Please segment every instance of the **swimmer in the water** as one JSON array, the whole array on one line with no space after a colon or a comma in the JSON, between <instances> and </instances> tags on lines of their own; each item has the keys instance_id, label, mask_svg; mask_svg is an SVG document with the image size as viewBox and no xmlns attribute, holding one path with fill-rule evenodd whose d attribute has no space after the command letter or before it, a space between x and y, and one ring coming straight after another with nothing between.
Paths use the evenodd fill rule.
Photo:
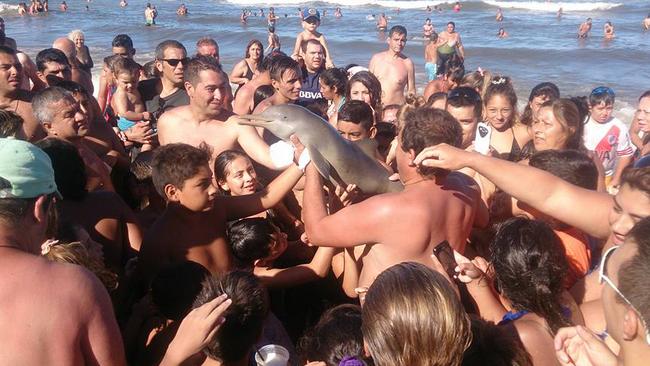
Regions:
<instances>
[{"instance_id":1,"label":"swimmer in the water","mask_svg":"<svg viewBox=\"0 0 650 366\"><path fill-rule=\"evenodd\" d=\"M614 28L613 24L609 20L605 23L604 28L604 37L606 40L610 40L614 38L615 37Z\"/></svg>"},{"instance_id":2,"label":"swimmer in the water","mask_svg":"<svg viewBox=\"0 0 650 366\"><path fill-rule=\"evenodd\" d=\"M147 3L145 9L144 14L145 18L145 22L146 26L150 26L154 24L154 11L150 3Z\"/></svg>"},{"instance_id":3,"label":"swimmer in the water","mask_svg":"<svg viewBox=\"0 0 650 366\"><path fill-rule=\"evenodd\" d=\"M377 30L381 31L385 31L386 30L388 25L388 21L385 15L385 13L381 13L379 16L378 20L377 18L376 26Z\"/></svg>"},{"instance_id":4,"label":"swimmer in the water","mask_svg":"<svg viewBox=\"0 0 650 366\"><path fill-rule=\"evenodd\" d=\"M177 10L177 15L178 15L182 16L187 15L188 11L187 8L184 3L182 4L181 4Z\"/></svg>"},{"instance_id":5,"label":"swimmer in the water","mask_svg":"<svg viewBox=\"0 0 650 366\"><path fill-rule=\"evenodd\" d=\"M592 27L592 20L591 18L587 18L585 22L581 23L578 30L578 38L585 39L587 38Z\"/></svg>"},{"instance_id":6,"label":"swimmer in the water","mask_svg":"<svg viewBox=\"0 0 650 366\"><path fill-rule=\"evenodd\" d=\"M458 2L456 2L453 8L454 12L460 12L461 8L462 10L462 5Z\"/></svg>"},{"instance_id":7,"label":"swimmer in the water","mask_svg":"<svg viewBox=\"0 0 650 366\"><path fill-rule=\"evenodd\" d=\"M240 22L244 24L248 23L247 22L248 15L246 10L244 9L243 8L242 13L240 16Z\"/></svg>"},{"instance_id":8,"label":"swimmer in the water","mask_svg":"<svg viewBox=\"0 0 650 366\"><path fill-rule=\"evenodd\" d=\"M342 17L342 13L340 7L337 7L335 10L334 15L337 19L338 18Z\"/></svg>"},{"instance_id":9,"label":"swimmer in the water","mask_svg":"<svg viewBox=\"0 0 650 366\"><path fill-rule=\"evenodd\" d=\"M650 30L650 14L648 14L643 21L642 24L643 31L647 31Z\"/></svg>"},{"instance_id":10,"label":"swimmer in the water","mask_svg":"<svg viewBox=\"0 0 650 366\"><path fill-rule=\"evenodd\" d=\"M505 29L500 27L497 36L497 37L501 39L506 38L510 35L505 31Z\"/></svg>"},{"instance_id":11,"label":"swimmer in the water","mask_svg":"<svg viewBox=\"0 0 650 366\"><path fill-rule=\"evenodd\" d=\"M428 41L431 35L435 30L430 18L428 18L425 20L425 24L423 26L423 37Z\"/></svg>"},{"instance_id":12,"label":"swimmer in the water","mask_svg":"<svg viewBox=\"0 0 650 366\"><path fill-rule=\"evenodd\" d=\"M557 14L557 18L560 19L561 19L561 18L563 14L563 9L561 6L558 10Z\"/></svg>"},{"instance_id":13,"label":"swimmer in the water","mask_svg":"<svg viewBox=\"0 0 650 366\"><path fill-rule=\"evenodd\" d=\"M431 7L428 5L427 4L426 11L426 12L431 13L432 11Z\"/></svg>"},{"instance_id":14,"label":"swimmer in the water","mask_svg":"<svg viewBox=\"0 0 650 366\"><path fill-rule=\"evenodd\" d=\"M504 18L503 16L502 9L500 8L498 8L496 15L496 21L498 22L502 22Z\"/></svg>"}]
</instances>

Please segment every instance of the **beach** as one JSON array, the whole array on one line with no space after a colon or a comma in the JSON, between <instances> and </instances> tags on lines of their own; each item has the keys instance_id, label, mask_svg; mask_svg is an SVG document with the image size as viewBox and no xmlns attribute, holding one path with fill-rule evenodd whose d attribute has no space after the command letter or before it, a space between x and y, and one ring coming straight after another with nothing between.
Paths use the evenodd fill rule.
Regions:
<instances>
[{"instance_id":1,"label":"beach","mask_svg":"<svg viewBox=\"0 0 650 366\"><path fill-rule=\"evenodd\" d=\"M424 87L424 42L422 38L422 25L428 16L438 32L450 21L454 21L463 41L467 53L466 70L481 68L512 77L521 103L525 101L531 88L539 82L553 81L565 96L587 95L597 85L608 85L618 94L614 114L628 124L635 109L636 98L650 85L650 68L646 67L650 56L650 33L641 32L640 22L650 10L646 0L545 2L541 1L460 1L464 8L458 13L451 11L452 2L354 0L343 5L333 1L311 3L289 0L261 4L260 0L206 1L185 1L190 13L186 16L176 16L176 9L182 1L153 1L159 12L156 25L148 28L144 24L143 10L146 2L141 0L130 1L127 7L121 8L116 0L69 1L69 10L64 13L58 9L59 2L50 2L50 13L33 16L18 16L15 3L0 3L0 15L5 18L7 35L17 40L19 48L34 58L38 51L51 45L54 39L74 29L82 29L96 65L93 77L96 81L103 57L110 55L110 42L117 33L127 33L133 38L137 51L135 60L142 63L152 60L155 46L164 39L176 39L183 43L190 54L194 53L196 40L205 35L216 39L220 46L221 62L227 72L243 57L245 44L251 39L259 39L266 45L266 19L259 16L260 6L266 11L273 5L279 18L276 32L280 37L283 52L291 52L297 33L301 30L297 9L312 5L327 12L319 29L327 37L336 66L343 67L352 63L367 66L372 54L386 49L385 35L375 31L375 21L367 19L369 15L385 12L389 18L389 26L399 24L406 26L409 32L405 53L413 59L416 67L416 86L420 93ZM588 17L593 18L593 29L588 40L578 40L576 36L577 26ZM606 20L611 20L616 28L616 38L610 42L603 41L602 28ZM240 23L239 16L244 8L259 14L251 17L245 25ZM496 32L503 26L511 36L506 39L497 39ZM495 22L495 13L500 6L506 19L501 23ZM440 4L442 12L426 12L425 7ZM334 18L333 13L336 6L342 7L343 18ZM559 21L556 14L561 5L564 15Z\"/></svg>"}]
</instances>

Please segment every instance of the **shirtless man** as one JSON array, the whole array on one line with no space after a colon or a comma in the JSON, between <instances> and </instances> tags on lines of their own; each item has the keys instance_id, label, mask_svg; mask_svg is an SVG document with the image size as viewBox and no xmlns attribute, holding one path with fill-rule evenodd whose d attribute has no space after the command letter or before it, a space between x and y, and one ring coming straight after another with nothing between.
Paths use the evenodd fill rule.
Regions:
<instances>
[{"instance_id":1,"label":"shirtless man","mask_svg":"<svg viewBox=\"0 0 650 366\"><path fill-rule=\"evenodd\" d=\"M207 56L213 57L218 64L220 57L219 51L219 47L217 43L214 39L207 37L202 37L197 41L196 46L196 55Z\"/></svg>"},{"instance_id":2,"label":"shirtless man","mask_svg":"<svg viewBox=\"0 0 650 366\"><path fill-rule=\"evenodd\" d=\"M592 20L591 18L587 18L585 22L581 23L578 30L578 38L582 39L586 39L587 38L592 27Z\"/></svg>"},{"instance_id":3,"label":"shirtless man","mask_svg":"<svg viewBox=\"0 0 650 366\"><path fill-rule=\"evenodd\" d=\"M415 68L412 60L402 53L406 43L407 37L407 29L400 25L396 25L391 28L387 40L389 50L372 55L369 65L369 71L375 75L380 81L382 89L382 101L383 105L396 104L403 104L405 100L404 93L405 86L409 94L416 92L415 85Z\"/></svg>"},{"instance_id":4,"label":"shirtless man","mask_svg":"<svg viewBox=\"0 0 650 366\"><path fill-rule=\"evenodd\" d=\"M52 46L53 48L61 50L67 57L71 73L71 80L76 82L83 86L90 94L93 94L94 88L91 75L82 69L80 67L76 54L75 44L69 39L65 37L62 37L55 40Z\"/></svg>"},{"instance_id":5,"label":"shirtless man","mask_svg":"<svg viewBox=\"0 0 650 366\"><path fill-rule=\"evenodd\" d=\"M270 71L272 62L280 57L276 55L267 55L262 61L258 67L257 73L250 82L243 85L237 92L233 105L233 112L240 115L252 113L254 106L254 98L255 92L260 86L271 85L271 80Z\"/></svg>"},{"instance_id":6,"label":"shirtless man","mask_svg":"<svg viewBox=\"0 0 650 366\"><path fill-rule=\"evenodd\" d=\"M17 113L23 118L23 130L28 140L33 142L41 139L46 136L46 132L36 119L33 114L31 103L31 95L26 91L19 88L23 77L22 66L18 59L14 50L5 46L0 46L0 108Z\"/></svg>"},{"instance_id":7,"label":"shirtless man","mask_svg":"<svg viewBox=\"0 0 650 366\"><path fill-rule=\"evenodd\" d=\"M446 111L420 108L411 113L398 139L397 162L401 180L405 186L403 192L378 195L347 207L328 217L322 193L322 182L318 172L313 166L307 166L303 208L303 215L307 235L311 244L319 246L348 247L367 245L360 259L363 264L358 283L358 287L369 287L377 275L390 266L405 261L415 261L434 267L431 257L432 249L445 239L459 252L464 251L467 238L474 222L480 199L480 193L474 181L460 173L452 173L442 170L419 170L410 162L425 147L420 145L435 141L445 141L458 146L461 140L461 129L456 120Z\"/></svg>"},{"instance_id":8,"label":"shirtless man","mask_svg":"<svg viewBox=\"0 0 650 366\"><path fill-rule=\"evenodd\" d=\"M56 186L50 160L43 151L24 141L9 139L0 139L0 221L0 300L0 324L0 337L4 340L0 352L0 365L67 365L90 363L105 365L126 365L125 357L120 334L107 291L98 279L83 267L49 261L40 256L41 245L57 224L51 221L51 211L55 210Z\"/></svg>"},{"instance_id":9,"label":"shirtless man","mask_svg":"<svg viewBox=\"0 0 650 366\"><path fill-rule=\"evenodd\" d=\"M158 120L158 138L161 145L165 145L173 143L184 143L197 147L206 144L212 149L212 159L225 150L241 148L254 160L263 165L273 169L277 168L271 161L269 154L269 148L252 126L239 125L235 116L226 108L223 97L227 94L228 80L213 59L200 55L189 62L184 72L185 85L190 101L189 105L175 108L164 113Z\"/></svg>"},{"instance_id":10,"label":"shirtless man","mask_svg":"<svg viewBox=\"0 0 650 366\"><path fill-rule=\"evenodd\" d=\"M275 91L273 95L259 103L253 113L260 113L270 106L291 103L295 103L299 98L302 85L302 71L298 63L290 57L283 56L273 62L270 72L271 84Z\"/></svg>"}]
</instances>

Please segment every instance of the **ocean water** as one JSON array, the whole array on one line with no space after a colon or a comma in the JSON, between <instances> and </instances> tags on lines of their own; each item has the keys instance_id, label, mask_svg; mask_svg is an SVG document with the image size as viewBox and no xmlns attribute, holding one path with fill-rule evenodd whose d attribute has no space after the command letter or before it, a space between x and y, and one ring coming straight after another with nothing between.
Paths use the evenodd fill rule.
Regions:
<instances>
[{"instance_id":1,"label":"ocean water","mask_svg":"<svg viewBox=\"0 0 650 366\"><path fill-rule=\"evenodd\" d=\"M197 38L210 35L219 42L222 63L228 72L243 56L246 43L255 38L266 44L267 34L265 17L250 17L246 26L239 22L240 10L247 8L259 13L259 8L273 6L280 17L276 29L285 52L291 52L298 32L302 30L296 9L312 6L328 13L322 18L319 30L325 34L336 65L341 66L354 63L366 66L372 54L386 49L385 35L375 31L375 21L367 19L369 15L384 12L390 17L389 26L399 24L406 26L410 36L404 52L416 63L416 86L420 92L425 86L422 31L422 25L427 17L431 18L437 31L442 30L448 21L454 21L463 41L466 52L466 69L472 70L478 67L513 78L520 101L526 101L530 90L538 82L551 81L558 85L563 95L587 95L592 88L606 84L617 92L615 115L628 123L633 114L638 96L650 87L650 32L643 33L640 25L643 18L650 13L650 0L584 1L461 1L462 11L456 13L451 10L454 1L366 0L335 0L312 2L297 0L280 0L268 2L257 0L151 0L159 12L156 26L144 26L144 0L131 0L126 8L119 8L119 0L68 0L69 10L65 13L58 10L59 0L50 0L51 13L34 16L17 16L17 1L0 3L0 15L5 19L7 35L16 39L19 48L33 57L39 50L50 46L54 39L76 28L84 31L86 40L96 64L109 54L111 40L117 33L127 33L134 39L138 62L151 61L156 44L167 39L180 40L192 54ZM577 40L577 26L588 17L594 18L591 37L585 41ZM608 42L603 40L603 24L609 20L615 25L616 39ZM189 9L189 16L177 16L175 11L182 1ZM497 7L503 8L505 20L501 24L494 21ZM511 36L502 40L495 37L499 27L504 27ZM442 13L427 13L424 8L438 4L444 9ZM332 17L335 6L342 7L343 17L338 19ZM555 15L561 5L564 15L559 21Z\"/></svg>"}]
</instances>

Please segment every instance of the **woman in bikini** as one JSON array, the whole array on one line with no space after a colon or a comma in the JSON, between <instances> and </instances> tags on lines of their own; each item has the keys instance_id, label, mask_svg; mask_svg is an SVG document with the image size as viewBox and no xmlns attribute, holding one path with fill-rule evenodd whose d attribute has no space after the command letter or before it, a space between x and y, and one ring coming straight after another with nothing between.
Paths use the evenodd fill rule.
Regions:
<instances>
[{"instance_id":1,"label":"woman in bikini","mask_svg":"<svg viewBox=\"0 0 650 366\"><path fill-rule=\"evenodd\" d=\"M239 85L237 91L246 83L252 79L260 64L264 56L264 49L262 43L258 40L254 39L249 42L246 48L245 58L235 65L230 75L230 82Z\"/></svg>"}]
</instances>

